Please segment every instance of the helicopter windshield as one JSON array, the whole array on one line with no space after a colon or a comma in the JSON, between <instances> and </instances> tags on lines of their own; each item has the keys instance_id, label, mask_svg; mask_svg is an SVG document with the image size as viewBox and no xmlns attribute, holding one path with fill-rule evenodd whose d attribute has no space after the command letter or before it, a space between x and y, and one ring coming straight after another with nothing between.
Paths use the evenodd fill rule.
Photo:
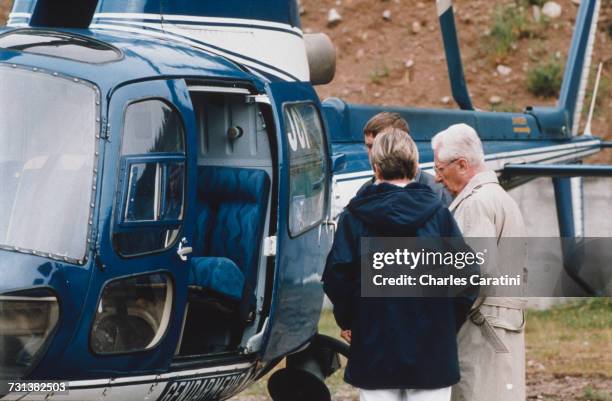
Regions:
<instances>
[{"instance_id":1,"label":"helicopter windshield","mask_svg":"<svg viewBox=\"0 0 612 401\"><path fill-rule=\"evenodd\" d=\"M99 100L98 92L94 85L76 79L72 79L34 69L0 66L0 247L44 256L76 263L83 263L86 255L87 236L91 222L91 206L94 181L94 168Z\"/></svg>"}]
</instances>

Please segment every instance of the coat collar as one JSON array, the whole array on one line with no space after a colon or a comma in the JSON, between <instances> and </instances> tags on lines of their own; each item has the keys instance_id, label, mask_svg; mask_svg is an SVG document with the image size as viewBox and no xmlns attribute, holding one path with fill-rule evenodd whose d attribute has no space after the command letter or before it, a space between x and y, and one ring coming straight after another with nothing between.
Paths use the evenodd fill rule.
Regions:
<instances>
[{"instance_id":1,"label":"coat collar","mask_svg":"<svg viewBox=\"0 0 612 401\"><path fill-rule=\"evenodd\" d=\"M496 173L493 171L489 170L477 174L473 177L453 201L449 207L449 210L452 212L458 207L460 203L468 197L477 189L486 184L499 184L499 182Z\"/></svg>"}]
</instances>

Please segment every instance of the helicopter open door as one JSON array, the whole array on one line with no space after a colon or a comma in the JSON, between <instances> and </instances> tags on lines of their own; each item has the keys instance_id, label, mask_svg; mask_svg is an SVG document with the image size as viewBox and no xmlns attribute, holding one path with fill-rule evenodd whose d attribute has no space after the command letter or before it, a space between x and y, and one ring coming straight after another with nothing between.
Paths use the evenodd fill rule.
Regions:
<instances>
[{"instance_id":1,"label":"helicopter open door","mask_svg":"<svg viewBox=\"0 0 612 401\"><path fill-rule=\"evenodd\" d=\"M329 218L331 174L330 149L317 95L310 85L295 83L271 83L267 89L273 108L275 124L277 128L279 162L278 227L276 238L276 255L271 307L263 342L263 360L271 360L295 350L307 343L316 332L318 319L322 305L323 295L321 278L332 233L327 224Z\"/></svg>"}]
</instances>

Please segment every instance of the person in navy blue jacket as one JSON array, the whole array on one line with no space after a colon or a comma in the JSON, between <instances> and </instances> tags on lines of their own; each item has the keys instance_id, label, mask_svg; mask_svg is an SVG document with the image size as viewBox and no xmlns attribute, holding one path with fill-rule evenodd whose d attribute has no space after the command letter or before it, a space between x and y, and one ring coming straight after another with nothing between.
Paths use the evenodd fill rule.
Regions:
<instances>
[{"instance_id":1,"label":"person in navy blue jacket","mask_svg":"<svg viewBox=\"0 0 612 401\"><path fill-rule=\"evenodd\" d=\"M472 304L476 298L477 293L455 298L366 298L360 296L360 237L396 236L401 237L461 237L461 233L451 214L430 187L413 181L418 163L418 150L409 135L401 130L392 128L378 135L373 143L372 162L377 179L375 184L364 188L353 198L340 216L332 248L328 256L323 277L324 291L332 302L334 316L340 328L349 333L350 349L344 381L359 388L361 401L387 401L450 400L450 386L458 382L460 378L457 351L456 334L466 318Z\"/></svg>"}]
</instances>

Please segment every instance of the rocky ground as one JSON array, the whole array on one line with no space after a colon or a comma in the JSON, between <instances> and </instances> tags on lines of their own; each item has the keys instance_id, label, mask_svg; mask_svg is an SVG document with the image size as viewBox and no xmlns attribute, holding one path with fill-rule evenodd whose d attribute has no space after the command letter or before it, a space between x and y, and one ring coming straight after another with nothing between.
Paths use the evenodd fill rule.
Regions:
<instances>
[{"instance_id":1,"label":"rocky ground","mask_svg":"<svg viewBox=\"0 0 612 401\"><path fill-rule=\"evenodd\" d=\"M333 96L352 102L419 107L456 108L451 96L443 47L434 2L413 0L301 0L303 30L307 32L325 32L331 37L337 48L337 76L331 84L318 87L317 91L322 98ZM519 111L530 105L553 105L557 96L536 96L527 90L527 73L542 64L551 62L562 67L568 52L579 0L556 0L561 12L556 18L549 18L542 14L544 2L539 0L509 0L492 2L485 0L457 0L453 2L467 83L475 107L485 110ZM592 76L599 62L604 62L604 69L592 131L612 139L612 0L603 0L600 15L593 56ZM510 16L515 19L500 27L514 30L514 39L494 34L501 25L494 18L503 8L513 6L518 10ZM595 159L612 161L612 152L608 152ZM501 37L506 40L506 48L500 50L497 41ZM336 21L330 21L330 10L335 10ZM542 8L534 4L543 4Z\"/></svg>"}]
</instances>

